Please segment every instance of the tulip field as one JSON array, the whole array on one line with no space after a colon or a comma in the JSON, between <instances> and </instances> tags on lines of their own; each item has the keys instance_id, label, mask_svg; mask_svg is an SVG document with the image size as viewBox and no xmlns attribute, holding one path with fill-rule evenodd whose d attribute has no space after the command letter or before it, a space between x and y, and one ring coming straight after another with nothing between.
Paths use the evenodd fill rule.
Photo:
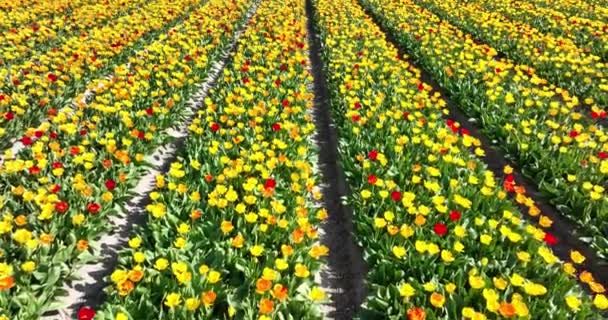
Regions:
<instances>
[{"instance_id":1,"label":"tulip field","mask_svg":"<svg viewBox=\"0 0 608 320\"><path fill-rule=\"evenodd\" d=\"M608 2L592 0L177 0L0 0L0 320L281 319L606 319L608 315L608 131Z\"/></svg>"}]
</instances>

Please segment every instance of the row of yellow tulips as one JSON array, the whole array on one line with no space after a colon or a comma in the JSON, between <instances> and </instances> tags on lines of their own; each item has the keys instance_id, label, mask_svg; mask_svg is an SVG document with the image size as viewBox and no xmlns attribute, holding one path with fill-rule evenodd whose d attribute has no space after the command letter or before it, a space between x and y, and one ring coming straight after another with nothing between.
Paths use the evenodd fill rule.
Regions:
<instances>
[{"instance_id":1,"label":"row of yellow tulips","mask_svg":"<svg viewBox=\"0 0 608 320\"><path fill-rule=\"evenodd\" d=\"M417 2L466 32L474 36L477 40L486 42L516 62L529 65L536 69L537 74L545 78L554 84L570 91L581 99L580 104L584 103L585 107L592 111L605 114L604 108L608 107L608 64L602 61L600 57L586 52L570 39L541 32L537 29L520 21L512 20L498 12L486 10L476 3L461 3L455 0L442 1L436 0L421 0Z\"/></svg>"},{"instance_id":2,"label":"row of yellow tulips","mask_svg":"<svg viewBox=\"0 0 608 320\"><path fill-rule=\"evenodd\" d=\"M575 43L587 53L592 53L601 58L604 62L608 61L608 24L600 20L592 20L577 16L569 16L550 7L544 7L528 2L510 0L506 1L488 0L478 0L473 3L481 5L484 10L497 12L506 16L512 19L519 20L536 28L543 33L550 33L557 37L563 37L571 40Z\"/></svg>"},{"instance_id":3,"label":"row of yellow tulips","mask_svg":"<svg viewBox=\"0 0 608 320\"><path fill-rule=\"evenodd\" d=\"M325 292L315 285L314 276L319 272L320 260L329 250L318 242L318 225L328 214L316 205L321 195L316 186L318 178L314 168L316 150L313 141L311 77L309 70L306 19L303 1L262 1L239 42L237 50L189 129L190 134L169 171L156 177L156 189L151 194L152 203L148 205L148 222L135 233L129 242L130 247L122 251L119 265L110 277L109 299L104 307L102 319L265 319L312 319L321 318L315 301L325 299ZM210 12L223 8L224 0L211 0L217 8ZM236 1L242 7L251 1Z\"/></svg>"},{"instance_id":4,"label":"row of yellow tulips","mask_svg":"<svg viewBox=\"0 0 608 320\"><path fill-rule=\"evenodd\" d=\"M407 0L381 2L369 0L369 5L381 18L382 22L392 31L398 41L416 57L419 63L425 67L468 115L478 118L480 126L489 137L499 142L499 147L504 148L512 160L522 167L523 173L536 182L563 214L579 226L585 236L590 237L596 250L605 256L608 252L608 201L606 197L605 184L608 171L608 135L598 126L575 109L578 100L566 90L549 85L546 80L539 77L532 66L518 65L509 59L498 58L496 50L488 45L476 42L473 38L414 2Z\"/></svg>"},{"instance_id":5,"label":"row of yellow tulips","mask_svg":"<svg viewBox=\"0 0 608 320\"><path fill-rule=\"evenodd\" d=\"M36 139L35 134L43 120L54 117L59 110L70 105L70 98L83 89L92 80L108 74L115 64L134 54L141 46L155 37L160 32L171 24L180 22L188 12L200 5L198 0L153 0L131 14L119 17L111 24L91 29L85 34L74 35L64 40L59 48L35 50L27 60L0 68L0 147L6 147L11 143L13 138L29 140Z\"/></svg>"},{"instance_id":6,"label":"row of yellow tulips","mask_svg":"<svg viewBox=\"0 0 608 320\"><path fill-rule=\"evenodd\" d=\"M14 158L8 159L0 165L0 185L3 191L0 202L0 316L10 319L36 319L46 310L54 307L52 303L59 289L79 265L95 259L89 244L111 228L108 224L108 218L119 213L131 196L130 192L147 166L146 157L168 139L167 128L178 123L184 115L187 100L197 89L196 85L205 79L212 64L220 59L222 53L233 39L235 28L242 24L245 8L224 1L220 9L217 2L205 4L193 11L185 22L168 30L132 55L126 63L112 66L112 77L95 79L89 84L93 95L85 96L83 90L73 96L70 102L77 106L74 112L61 112L35 134L36 139ZM158 8L161 14L179 10L176 1L170 1ZM158 16L156 22L146 20L145 24L160 25L165 18Z\"/></svg>"},{"instance_id":7,"label":"row of yellow tulips","mask_svg":"<svg viewBox=\"0 0 608 320\"><path fill-rule=\"evenodd\" d=\"M47 51L53 47L61 46L63 41L73 35L84 38L91 28L100 27L106 23L114 23L110 18L127 14L132 10L139 10L141 5L146 3L142 0L129 1L127 4L125 0L109 0L105 2L94 3L75 8L67 15L55 15L38 19L32 23L2 31L0 35L0 65L5 66L13 64L18 60L22 61L28 58L30 54L34 54Z\"/></svg>"},{"instance_id":8,"label":"row of yellow tulips","mask_svg":"<svg viewBox=\"0 0 608 320\"><path fill-rule=\"evenodd\" d=\"M556 1L550 0L531 0L530 2L545 8L553 8L570 16L579 16L584 18L606 22L608 22L608 6L600 0L581 1L575 0L560 0Z\"/></svg>"},{"instance_id":9,"label":"row of yellow tulips","mask_svg":"<svg viewBox=\"0 0 608 320\"><path fill-rule=\"evenodd\" d=\"M355 0L318 0L316 20L323 44L332 107L339 130L341 162L353 191L347 202L353 210L357 236L369 268L368 281L369 296L362 310L361 318L404 319L442 319L541 318L548 314L554 319L600 319L600 309L608 309L608 299L602 293L593 297L585 293L574 278L581 253L573 252L577 260L563 265L552 252L553 236L524 221L516 206L507 199L507 193L480 159L484 156L479 141L451 119L444 100L421 80L421 72L402 58ZM404 17L416 27L415 20L428 18L397 0L390 1L368 0L367 4L386 15L387 20ZM583 277L595 290L603 291L603 287L587 272ZM431 20L433 35L438 25ZM449 55L438 55L449 60Z\"/></svg>"},{"instance_id":10,"label":"row of yellow tulips","mask_svg":"<svg viewBox=\"0 0 608 320\"><path fill-rule=\"evenodd\" d=\"M22 1L4 0L9 3L0 6L7 9L0 11L0 29L8 29L13 27L17 27L36 20L42 17L60 15L79 7L92 2L92 0L66 0L44 1Z\"/></svg>"}]
</instances>

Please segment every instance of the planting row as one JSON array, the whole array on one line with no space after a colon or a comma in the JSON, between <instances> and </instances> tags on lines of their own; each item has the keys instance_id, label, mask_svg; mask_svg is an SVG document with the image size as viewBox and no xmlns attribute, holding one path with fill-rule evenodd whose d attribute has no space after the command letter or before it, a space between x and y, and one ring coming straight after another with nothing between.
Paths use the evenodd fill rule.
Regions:
<instances>
[{"instance_id":1,"label":"planting row","mask_svg":"<svg viewBox=\"0 0 608 320\"><path fill-rule=\"evenodd\" d=\"M339 130L341 162L352 190L347 202L354 211L355 233L369 268L368 281L369 295L361 318L396 319L464 319L547 317L554 319L600 319L598 309L608 309L608 301L602 293L591 298L576 284L574 263L562 264L547 245L553 243L553 236L524 222L518 209L506 198L507 194L478 157L484 157L478 141L449 117L445 101L421 80L421 73L402 59L354 0L318 0L316 18L324 49L323 53L331 96L331 106ZM369 1L397 17L409 11L415 17L421 11L403 6L403 1ZM596 288L601 288L587 273L584 278ZM463 41L453 41L451 45L456 46ZM436 56L450 58L437 51ZM437 21L430 21L436 29Z\"/></svg>"},{"instance_id":2,"label":"planting row","mask_svg":"<svg viewBox=\"0 0 608 320\"><path fill-rule=\"evenodd\" d=\"M535 68L537 73L582 99L573 103L573 107L583 103L594 112L604 112L603 108L608 107L608 66L597 56L586 52L580 48L570 39L541 33L539 30L519 21L514 21L499 13L491 11L485 11L482 7L475 3L462 4L455 1L421 0L418 3L472 35L478 40L486 42L502 52L515 61Z\"/></svg>"},{"instance_id":3,"label":"planting row","mask_svg":"<svg viewBox=\"0 0 608 320\"><path fill-rule=\"evenodd\" d=\"M4 66L12 64L17 60L24 60L33 52L45 52L52 45L57 46L62 44L60 43L73 34L77 34L80 38L85 38L87 33L90 29L98 26L104 23L112 17L125 14L130 10L137 10L144 2L143 0L131 1L127 2L124 0L111 0L106 2L90 4L74 9L68 15L59 15L38 19L31 24L25 25L0 32L0 65Z\"/></svg>"},{"instance_id":4,"label":"planting row","mask_svg":"<svg viewBox=\"0 0 608 320\"><path fill-rule=\"evenodd\" d=\"M495 50L487 45L475 42L471 37L427 10L408 0L394 0L381 3L375 0L365 0L369 7L381 17L382 22L433 76L467 114L476 117L487 136L497 140L515 162L522 167L523 173L536 182L563 214L579 225L585 236L590 237L595 249L605 256L608 251L608 202L605 191L606 176L608 172L608 137L602 129L572 107L576 104L576 98L563 89L548 85L546 80L538 77L532 67L515 64L507 59L499 59Z\"/></svg>"},{"instance_id":5,"label":"planting row","mask_svg":"<svg viewBox=\"0 0 608 320\"><path fill-rule=\"evenodd\" d=\"M603 61L608 61L608 48L606 44L608 41L608 24L602 21L592 20L576 16L569 17L565 14L554 9L535 5L533 3L518 1L509 1L481 0L474 2L481 5L484 10L498 12L512 19L519 20L532 26L545 33L550 33L556 36L568 38L586 51L584 52L590 52L602 58Z\"/></svg>"},{"instance_id":6,"label":"planting row","mask_svg":"<svg viewBox=\"0 0 608 320\"><path fill-rule=\"evenodd\" d=\"M17 27L40 18L49 16L62 15L69 12L74 9L92 2L91 0L66 0L44 1L16 1L8 0L10 4L1 6L7 10L0 10L0 30L4 29L8 29L12 27Z\"/></svg>"},{"instance_id":7,"label":"planting row","mask_svg":"<svg viewBox=\"0 0 608 320\"><path fill-rule=\"evenodd\" d=\"M83 34L74 35L63 42L60 48L32 52L30 59L0 68L0 147L8 147L14 137L24 140L35 139L35 132L44 119L54 117L61 108L68 106L71 98L94 79L102 76L111 71L115 64L123 63L127 58L133 58L136 51L153 39L161 32L182 21L187 13L201 5L199 0L156 0L147 3L138 10L129 15L122 16L109 25L102 25Z\"/></svg>"},{"instance_id":8,"label":"planting row","mask_svg":"<svg viewBox=\"0 0 608 320\"><path fill-rule=\"evenodd\" d=\"M212 1L191 12L187 19L135 53L128 63L112 66L113 77L93 80L90 84L91 94L77 93L71 102L76 105L75 113L61 112L33 135L38 139L30 143L13 159L8 159L0 165L1 212L0 225L0 316L23 319L38 318L43 311L55 308L52 303L61 286L80 264L94 260L89 244L109 229L108 218L120 212L142 172L147 168L146 157L167 140L166 128L179 123L186 110L186 101L197 89L196 84L202 82L212 64L220 59L222 53L233 40L235 27L241 26L250 3L226 1Z\"/></svg>"},{"instance_id":9,"label":"planting row","mask_svg":"<svg viewBox=\"0 0 608 320\"><path fill-rule=\"evenodd\" d=\"M608 22L608 7L600 0L587 1L569 0L561 0L557 1L545 0L532 0L531 2L541 7L548 8L553 8L570 16L578 16L590 19L604 22Z\"/></svg>"},{"instance_id":10,"label":"planting row","mask_svg":"<svg viewBox=\"0 0 608 320\"><path fill-rule=\"evenodd\" d=\"M250 319L307 319L320 318L317 302L325 299L325 293L313 282L322 258L328 254L328 248L318 244L318 225L328 214L315 204L322 197L316 185L318 178L313 168L316 161L316 148L311 140L315 128L312 122L312 78L309 71L306 19L303 1L262 1L239 43L237 51L189 129L190 135L169 171L156 177L156 189L150 194L151 202L147 207L148 222L136 232L120 255L119 264L110 277L109 299L104 307L104 319L216 319L221 318Z\"/></svg>"}]
</instances>

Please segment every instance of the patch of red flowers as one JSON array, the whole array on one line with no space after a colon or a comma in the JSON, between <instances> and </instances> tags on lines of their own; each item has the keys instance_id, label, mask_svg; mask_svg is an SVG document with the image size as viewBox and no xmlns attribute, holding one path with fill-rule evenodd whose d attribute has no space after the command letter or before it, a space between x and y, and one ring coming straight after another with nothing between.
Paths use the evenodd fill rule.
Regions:
<instances>
[{"instance_id":1,"label":"patch of red flowers","mask_svg":"<svg viewBox=\"0 0 608 320\"><path fill-rule=\"evenodd\" d=\"M101 208L101 205L97 203L89 203L87 206L87 210L89 213L94 215L98 213Z\"/></svg>"},{"instance_id":2,"label":"patch of red flowers","mask_svg":"<svg viewBox=\"0 0 608 320\"><path fill-rule=\"evenodd\" d=\"M60 201L55 204L55 210L59 213L64 213L69 209L69 205L68 203L64 201Z\"/></svg>"},{"instance_id":3,"label":"patch of red flowers","mask_svg":"<svg viewBox=\"0 0 608 320\"><path fill-rule=\"evenodd\" d=\"M274 179L270 178L266 180L264 186L265 189L274 189L276 186L276 181Z\"/></svg>"},{"instance_id":4,"label":"patch of red flowers","mask_svg":"<svg viewBox=\"0 0 608 320\"><path fill-rule=\"evenodd\" d=\"M28 146L32 144L33 142L31 138L26 136L24 137L22 137L21 141L24 146Z\"/></svg>"},{"instance_id":5,"label":"patch of red flowers","mask_svg":"<svg viewBox=\"0 0 608 320\"><path fill-rule=\"evenodd\" d=\"M42 170L37 166L35 165L29 168L29 173L32 175L37 175Z\"/></svg>"},{"instance_id":6,"label":"patch of red flowers","mask_svg":"<svg viewBox=\"0 0 608 320\"><path fill-rule=\"evenodd\" d=\"M555 236L549 233L545 233L544 240L548 245L553 245L557 244L558 240Z\"/></svg>"},{"instance_id":7,"label":"patch of red flowers","mask_svg":"<svg viewBox=\"0 0 608 320\"><path fill-rule=\"evenodd\" d=\"M116 182L112 179L108 179L107 181L106 179L105 186L106 188L111 191L115 189L116 185Z\"/></svg>"},{"instance_id":8,"label":"patch of red flowers","mask_svg":"<svg viewBox=\"0 0 608 320\"><path fill-rule=\"evenodd\" d=\"M448 233L448 229L446 225L442 223L436 223L434 226L434 231L437 235L442 236L443 236Z\"/></svg>"},{"instance_id":9,"label":"patch of red flowers","mask_svg":"<svg viewBox=\"0 0 608 320\"><path fill-rule=\"evenodd\" d=\"M395 201L399 201L401 198L401 192L397 191L393 191L391 194L391 198Z\"/></svg>"},{"instance_id":10,"label":"patch of red flowers","mask_svg":"<svg viewBox=\"0 0 608 320\"><path fill-rule=\"evenodd\" d=\"M83 307L78 311L78 320L92 320L95 316L96 313L94 309L90 307L85 307L87 306Z\"/></svg>"},{"instance_id":11,"label":"patch of red flowers","mask_svg":"<svg viewBox=\"0 0 608 320\"><path fill-rule=\"evenodd\" d=\"M374 175L369 175L367 180L369 184L375 185L377 182L378 178Z\"/></svg>"},{"instance_id":12,"label":"patch of red flowers","mask_svg":"<svg viewBox=\"0 0 608 320\"><path fill-rule=\"evenodd\" d=\"M461 217L461 213L459 211L453 210L452 210L449 215L450 220L453 221L458 221Z\"/></svg>"},{"instance_id":13,"label":"patch of red flowers","mask_svg":"<svg viewBox=\"0 0 608 320\"><path fill-rule=\"evenodd\" d=\"M372 160L376 160L378 156L378 154L379 154L377 150L373 150L368 153L368 158Z\"/></svg>"},{"instance_id":14,"label":"patch of red flowers","mask_svg":"<svg viewBox=\"0 0 608 320\"><path fill-rule=\"evenodd\" d=\"M51 192L54 193L58 193L61 189L60 185L54 184L56 185L53 185L50 189Z\"/></svg>"}]
</instances>

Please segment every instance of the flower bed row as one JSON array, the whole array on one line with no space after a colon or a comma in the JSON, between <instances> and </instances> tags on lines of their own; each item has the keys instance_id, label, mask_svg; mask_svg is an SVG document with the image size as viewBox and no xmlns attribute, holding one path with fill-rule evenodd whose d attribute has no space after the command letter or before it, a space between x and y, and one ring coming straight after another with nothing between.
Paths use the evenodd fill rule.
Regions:
<instances>
[{"instance_id":1,"label":"flower bed row","mask_svg":"<svg viewBox=\"0 0 608 320\"><path fill-rule=\"evenodd\" d=\"M60 15L71 10L92 2L91 0L57 0L55 1L39 1L36 3L26 2L16 3L13 1L8 1L15 4L5 11L0 11L0 29L8 29L12 27L17 27L21 25L35 20L41 17Z\"/></svg>"},{"instance_id":2,"label":"flower bed row","mask_svg":"<svg viewBox=\"0 0 608 320\"><path fill-rule=\"evenodd\" d=\"M561 212L579 226L585 236L590 237L595 248L605 256L608 252L608 200L606 196L605 185L608 168L608 137L603 130L581 114L572 109L576 99L565 90L547 85L546 81L538 77L532 67L515 64L507 59L498 59L494 48L475 42L472 38L430 12L408 0L380 3L374 0L364 1L381 17L382 22L434 77L468 115L476 117L487 136L497 140L499 144L522 169L523 173L538 183L539 189L546 193Z\"/></svg>"},{"instance_id":3,"label":"flower bed row","mask_svg":"<svg viewBox=\"0 0 608 320\"><path fill-rule=\"evenodd\" d=\"M450 119L443 99L421 80L421 73L399 57L397 50L387 42L379 28L373 24L354 0L318 0L316 19L322 44L331 97L331 105L339 131L341 162L352 190L347 202L354 211L356 235L369 268L368 279L369 295L361 318L404 319L437 319L534 318L549 315L557 319L596 319L601 317L593 305L601 309L608 309L608 301L602 293L593 298L583 292L570 275L572 264L562 265L543 240L550 242L551 235L525 222L493 175L477 157L484 156L478 140ZM387 5L396 15L408 9ZM379 1L374 5L381 6L387 1Z\"/></svg>"},{"instance_id":4,"label":"flower bed row","mask_svg":"<svg viewBox=\"0 0 608 320\"><path fill-rule=\"evenodd\" d=\"M586 52L569 39L541 33L539 30L519 21L511 20L499 13L486 11L475 3L462 4L455 1L419 0L418 3L459 28L501 51L516 62L533 66L539 75L559 86L582 98L584 103L594 111L603 110L608 104L608 64L602 62L600 57Z\"/></svg>"},{"instance_id":5,"label":"flower bed row","mask_svg":"<svg viewBox=\"0 0 608 320\"><path fill-rule=\"evenodd\" d=\"M564 37L570 39L586 52L590 52L599 57L604 61L608 61L608 47L605 45L608 41L608 24L602 21L592 20L576 16L569 17L563 13L553 9L535 5L532 3L517 1L511 1L482 0L473 2L481 5L487 11L491 11L498 12L512 19L518 20L530 25L544 33L550 33L557 37Z\"/></svg>"},{"instance_id":6,"label":"flower bed row","mask_svg":"<svg viewBox=\"0 0 608 320\"><path fill-rule=\"evenodd\" d=\"M313 95L310 90L312 79L309 70L307 37L304 1L262 1L240 41L237 51L189 129L190 134L169 171L156 177L156 189L150 195L152 202L147 207L149 221L136 232L120 255L119 264L111 276L110 298L104 306L104 318L131 319L153 318L166 319L199 319L222 318L249 319L308 319L321 318L316 302L325 298L325 293L313 283L320 266L320 259L329 253L325 246L317 244L318 225L328 214L314 204L322 197L316 186L318 178L313 168L316 161L316 148L311 139L315 129L311 116Z\"/></svg>"},{"instance_id":7,"label":"flower bed row","mask_svg":"<svg viewBox=\"0 0 608 320\"><path fill-rule=\"evenodd\" d=\"M132 14L120 17L111 24L92 29L85 34L75 35L65 40L59 49L31 53L31 57L25 61L0 68L0 148L7 147L13 138L34 139L37 128L47 117L54 117L60 109L68 105L71 98L91 81L110 72L113 66L134 55L134 52L153 39L161 32L182 21L189 11L200 6L205 1L197 0L155 0L148 3Z\"/></svg>"},{"instance_id":8,"label":"flower bed row","mask_svg":"<svg viewBox=\"0 0 608 320\"><path fill-rule=\"evenodd\" d=\"M0 316L6 315L10 318L29 319L38 318L43 311L53 308L52 301L63 281L67 280L80 264L93 260L90 243L112 227L107 223L110 216L118 214L132 195L130 192L147 166L146 156L168 139L167 128L178 123L185 114L186 100L198 89L196 85L205 79L211 66L221 58L223 52L233 40L235 28L242 25L249 3L225 0L209 3L192 12L186 20L134 54L128 64L113 66L113 77L97 79L90 84L95 93L82 104L82 92L72 99L78 107L73 114L61 112L43 130L35 133L38 139L17 155L16 159L7 159L0 167L0 211Z\"/></svg>"},{"instance_id":9,"label":"flower bed row","mask_svg":"<svg viewBox=\"0 0 608 320\"><path fill-rule=\"evenodd\" d=\"M14 64L16 60L24 61L31 52L44 52L51 48L60 46L63 41L72 35L76 34L81 37L92 28L98 27L108 22L111 18L125 14L132 10L138 10L141 5L145 3L143 0L129 1L126 5L124 0L110 0L105 2L86 5L74 9L67 15L57 15L38 19L29 24L7 30L0 33L0 65L5 66L10 64Z\"/></svg>"},{"instance_id":10,"label":"flower bed row","mask_svg":"<svg viewBox=\"0 0 608 320\"><path fill-rule=\"evenodd\" d=\"M544 0L532 0L531 2L539 6L546 8L552 8L568 15L569 16L579 16L584 18L606 22L608 22L608 7L595 0L593 1L563 0L558 1Z\"/></svg>"},{"instance_id":11,"label":"flower bed row","mask_svg":"<svg viewBox=\"0 0 608 320\"><path fill-rule=\"evenodd\" d=\"M4 0L0 1L0 11L6 12L10 12L10 11L24 6L29 5L34 1L32 0Z\"/></svg>"}]
</instances>

